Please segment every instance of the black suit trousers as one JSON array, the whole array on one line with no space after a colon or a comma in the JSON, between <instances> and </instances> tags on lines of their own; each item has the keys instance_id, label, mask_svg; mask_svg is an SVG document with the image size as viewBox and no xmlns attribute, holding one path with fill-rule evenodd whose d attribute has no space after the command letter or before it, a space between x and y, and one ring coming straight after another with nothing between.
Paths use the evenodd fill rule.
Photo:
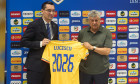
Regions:
<instances>
[{"instance_id":1,"label":"black suit trousers","mask_svg":"<svg viewBox=\"0 0 140 84\"><path fill-rule=\"evenodd\" d=\"M51 84L50 81L51 81L50 77L51 79L50 71L39 72L33 71L28 69L27 72L27 84Z\"/></svg>"}]
</instances>

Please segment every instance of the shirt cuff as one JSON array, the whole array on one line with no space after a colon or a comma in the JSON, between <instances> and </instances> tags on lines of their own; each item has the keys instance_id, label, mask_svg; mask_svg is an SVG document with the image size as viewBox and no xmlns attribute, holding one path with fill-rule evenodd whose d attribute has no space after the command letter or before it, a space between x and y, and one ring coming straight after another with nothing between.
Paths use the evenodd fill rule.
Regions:
<instances>
[{"instance_id":1,"label":"shirt cuff","mask_svg":"<svg viewBox=\"0 0 140 84\"><path fill-rule=\"evenodd\" d=\"M42 41L40 41L40 47L42 47Z\"/></svg>"}]
</instances>

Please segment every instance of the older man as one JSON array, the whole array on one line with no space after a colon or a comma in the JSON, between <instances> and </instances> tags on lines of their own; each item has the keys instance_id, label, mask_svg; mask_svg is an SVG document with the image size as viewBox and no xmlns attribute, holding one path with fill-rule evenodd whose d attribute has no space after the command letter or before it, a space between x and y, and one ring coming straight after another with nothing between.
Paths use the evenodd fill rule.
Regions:
<instances>
[{"instance_id":1,"label":"older man","mask_svg":"<svg viewBox=\"0 0 140 84\"><path fill-rule=\"evenodd\" d=\"M94 10L93 10L89 12L88 17L89 21L89 25L88 27L83 29L79 32L78 41L82 42L87 49L89 49L89 56L88 56L86 61L82 60L80 66L80 84L93 84L94 81L95 83L96 84L108 84L109 70L109 58L108 56L112 47L112 36L109 30L105 28L100 25L100 15L98 11Z\"/></svg>"}]
</instances>

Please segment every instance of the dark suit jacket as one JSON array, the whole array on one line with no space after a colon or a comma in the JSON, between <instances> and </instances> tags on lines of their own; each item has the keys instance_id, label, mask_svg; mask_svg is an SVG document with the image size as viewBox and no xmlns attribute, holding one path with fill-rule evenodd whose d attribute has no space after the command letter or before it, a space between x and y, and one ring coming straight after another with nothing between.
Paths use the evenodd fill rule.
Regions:
<instances>
[{"instance_id":1,"label":"dark suit jacket","mask_svg":"<svg viewBox=\"0 0 140 84\"><path fill-rule=\"evenodd\" d=\"M42 54L44 50L45 47L40 48L40 40L41 42L44 38L48 38L47 34L47 30L46 29L45 24L42 18L39 18L39 19L30 23L27 27L26 32L25 30L23 37L22 35L21 44L22 47L26 47L29 48L29 53L28 53L25 65L26 68L34 71L41 72L42 72L47 69L48 70L50 69L49 66L50 65L41 60ZM56 23L55 25L55 23L51 21L51 24L54 36L52 40L58 40L58 27Z\"/></svg>"}]
</instances>

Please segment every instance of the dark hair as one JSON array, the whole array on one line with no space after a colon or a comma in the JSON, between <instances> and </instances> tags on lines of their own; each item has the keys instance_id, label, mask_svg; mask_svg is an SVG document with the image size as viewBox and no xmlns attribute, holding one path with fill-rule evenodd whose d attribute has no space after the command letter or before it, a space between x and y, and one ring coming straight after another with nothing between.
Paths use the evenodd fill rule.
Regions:
<instances>
[{"instance_id":1,"label":"dark hair","mask_svg":"<svg viewBox=\"0 0 140 84\"><path fill-rule=\"evenodd\" d=\"M43 3L41 8L44 10L46 8L46 4L54 5L54 3L50 1L47 1Z\"/></svg>"}]
</instances>

